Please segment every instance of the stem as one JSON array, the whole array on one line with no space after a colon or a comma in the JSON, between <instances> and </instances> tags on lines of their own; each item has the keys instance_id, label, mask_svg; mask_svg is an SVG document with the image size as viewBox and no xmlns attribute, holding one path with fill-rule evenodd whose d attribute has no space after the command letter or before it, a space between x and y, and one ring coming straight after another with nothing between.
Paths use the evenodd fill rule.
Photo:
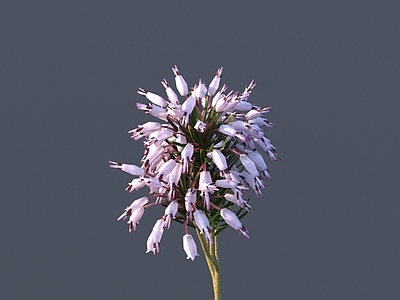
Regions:
<instances>
[{"instance_id":1,"label":"stem","mask_svg":"<svg viewBox=\"0 0 400 300\"><path fill-rule=\"evenodd\" d=\"M217 236L214 234L214 230L212 230L211 237L214 243L209 245L206 239L202 233L201 235L198 229L196 232L200 241L201 246L206 259L207 264L209 269L212 281L214 294L214 300L221 300L220 281L220 268L218 254L217 240Z\"/></svg>"}]
</instances>

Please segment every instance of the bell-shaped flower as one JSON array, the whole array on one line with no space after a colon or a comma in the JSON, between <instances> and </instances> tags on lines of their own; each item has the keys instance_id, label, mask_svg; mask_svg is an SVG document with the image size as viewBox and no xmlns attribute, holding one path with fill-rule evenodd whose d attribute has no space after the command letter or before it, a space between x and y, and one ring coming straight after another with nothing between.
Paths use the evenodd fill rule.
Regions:
<instances>
[{"instance_id":1,"label":"bell-shaped flower","mask_svg":"<svg viewBox=\"0 0 400 300\"><path fill-rule=\"evenodd\" d=\"M120 162L109 161L109 166L112 168L121 170L130 174L133 175L141 176L144 175L144 169L141 168L135 165L119 163Z\"/></svg>"},{"instance_id":2,"label":"bell-shaped flower","mask_svg":"<svg viewBox=\"0 0 400 300\"><path fill-rule=\"evenodd\" d=\"M129 232L133 231L136 231L136 227L139 223L139 221L142 217L144 213L144 208L145 207L141 206L136 209L133 210L131 214L127 223L129 224Z\"/></svg>"},{"instance_id":3,"label":"bell-shaped flower","mask_svg":"<svg viewBox=\"0 0 400 300\"><path fill-rule=\"evenodd\" d=\"M129 183L125 190L129 192L130 193L136 191L145 186L145 182L143 178L135 178Z\"/></svg>"},{"instance_id":4,"label":"bell-shaped flower","mask_svg":"<svg viewBox=\"0 0 400 300\"><path fill-rule=\"evenodd\" d=\"M208 91L208 95L212 96L213 95L215 94L218 89L220 82L220 80L222 76L223 67L220 67L217 71L213 79L212 80L209 85Z\"/></svg>"},{"instance_id":5,"label":"bell-shaped flower","mask_svg":"<svg viewBox=\"0 0 400 300\"><path fill-rule=\"evenodd\" d=\"M157 172L156 178L158 178L160 182L161 181L163 180L163 176L164 176L167 174L171 173L171 172L174 168L176 165L176 163L174 159L170 159L167 161L162 163Z\"/></svg>"},{"instance_id":6,"label":"bell-shaped flower","mask_svg":"<svg viewBox=\"0 0 400 300\"><path fill-rule=\"evenodd\" d=\"M241 100L241 101L238 102L235 107L235 110L242 111L246 111L246 112L252 109L253 105L249 102Z\"/></svg>"},{"instance_id":7,"label":"bell-shaped flower","mask_svg":"<svg viewBox=\"0 0 400 300\"><path fill-rule=\"evenodd\" d=\"M194 147L191 143L187 143L185 147L182 149L181 156L181 163L183 164L182 168L182 172L183 174L187 174L189 171L189 165L192 161L192 159L194 151Z\"/></svg>"},{"instance_id":8,"label":"bell-shaped flower","mask_svg":"<svg viewBox=\"0 0 400 300\"><path fill-rule=\"evenodd\" d=\"M239 120L235 120L237 121L233 121L228 124L230 126L236 129L237 130L246 130L251 129L250 125L246 122Z\"/></svg>"},{"instance_id":9,"label":"bell-shaped flower","mask_svg":"<svg viewBox=\"0 0 400 300\"><path fill-rule=\"evenodd\" d=\"M193 93L196 98L199 99L203 98L206 94L207 93L207 89L204 82L200 78L198 85L195 85Z\"/></svg>"},{"instance_id":10,"label":"bell-shaped flower","mask_svg":"<svg viewBox=\"0 0 400 300\"><path fill-rule=\"evenodd\" d=\"M253 109L251 110L247 113L246 114L245 116L246 120L250 120L261 116L263 114L260 111Z\"/></svg>"},{"instance_id":11,"label":"bell-shaped flower","mask_svg":"<svg viewBox=\"0 0 400 300\"><path fill-rule=\"evenodd\" d=\"M148 238L147 243L147 249L146 253L153 252L153 254L156 254L160 252L160 243L164 230L164 220L162 219L158 219L155 224Z\"/></svg>"},{"instance_id":12,"label":"bell-shaped flower","mask_svg":"<svg viewBox=\"0 0 400 300\"><path fill-rule=\"evenodd\" d=\"M238 189L234 188L233 190L234 194L232 194L228 193L224 195L224 198L229 201L244 209L248 211L252 210L252 207L249 205L247 200L243 199L243 197L242 192Z\"/></svg>"},{"instance_id":13,"label":"bell-shaped flower","mask_svg":"<svg viewBox=\"0 0 400 300\"><path fill-rule=\"evenodd\" d=\"M167 187L165 183L161 182L159 179L152 177L148 178L145 178L145 183L149 188L149 193L152 194L159 194L162 188L166 188Z\"/></svg>"},{"instance_id":14,"label":"bell-shaped flower","mask_svg":"<svg viewBox=\"0 0 400 300\"><path fill-rule=\"evenodd\" d=\"M161 128L160 130L152 132L149 136L148 141L149 143L153 143L157 145L157 146L161 145L161 143L173 135L173 130L166 128Z\"/></svg>"},{"instance_id":15,"label":"bell-shaped flower","mask_svg":"<svg viewBox=\"0 0 400 300\"><path fill-rule=\"evenodd\" d=\"M166 107L167 105L166 101L162 97L158 95L148 91L141 88L139 88L137 92L139 94L145 97L150 101L155 104L161 107Z\"/></svg>"},{"instance_id":16,"label":"bell-shaped flower","mask_svg":"<svg viewBox=\"0 0 400 300\"><path fill-rule=\"evenodd\" d=\"M184 112L183 121L183 126L187 126L187 125L189 121L190 114L191 114L196 104L196 101L194 97L190 96L189 96L182 105L182 108Z\"/></svg>"},{"instance_id":17,"label":"bell-shaped flower","mask_svg":"<svg viewBox=\"0 0 400 300\"><path fill-rule=\"evenodd\" d=\"M195 257L199 255L197 251L197 247L192 235L188 234L185 234L183 237L183 248L187 256L187 259L192 259L190 260L194 261Z\"/></svg>"},{"instance_id":18,"label":"bell-shaped flower","mask_svg":"<svg viewBox=\"0 0 400 300\"><path fill-rule=\"evenodd\" d=\"M185 113L189 115L190 115L194 108L196 104L196 101L194 97L193 96L189 96L184 102L182 105L182 108Z\"/></svg>"},{"instance_id":19,"label":"bell-shaped flower","mask_svg":"<svg viewBox=\"0 0 400 300\"><path fill-rule=\"evenodd\" d=\"M214 163L221 172L225 177L227 180L231 180L232 179L229 171L227 163L226 158L222 153L220 150L214 149L210 152L210 154L212 159Z\"/></svg>"},{"instance_id":20,"label":"bell-shaped flower","mask_svg":"<svg viewBox=\"0 0 400 300\"><path fill-rule=\"evenodd\" d=\"M172 69L173 72L175 76L175 79L176 87L181 96L186 96L188 93L188 87L186 82L183 77L179 71L177 66L175 65Z\"/></svg>"},{"instance_id":21,"label":"bell-shaped flower","mask_svg":"<svg viewBox=\"0 0 400 300\"><path fill-rule=\"evenodd\" d=\"M219 189L214 185L213 186L211 176L209 171L202 171L201 173L200 171L199 181L199 185L198 190L200 191L203 198L204 203L204 207L208 210L210 209L210 197L209 193L214 193L214 192Z\"/></svg>"},{"instance_id":22,"label":"bell-shaped flower","mask_svg":"<svg viewBox=\"0 0 400 300\"><path fill-rule=\"evenodd\" d=\"M126 207L124 211L117 219L117 221L124 220L128 217L130 217L133 211L139 208L144 206L148 201L148 198L146 197L141 197L141 198L134 200L130 205Z\"/></svg>"},{"instance_id":23,"label":"bell-shaped flower","mask_svg":"<svg viewBox=\"0 0 400 300\"><path fill-rule=\"evenodd\" d=\"M161 82L166 92L168 100L169 100L172 106L177 106L179 105L179 101L178 97L174 91L170 86L165 78Z\"/></svg>"},{"instance_id":24,"label":"bell-shaped flower","mask_svg":"<svg viewBox=\"0 0 400 300\"><path fill-rule=\"evenodd\" d=\"M242 171L244 172L241 172L241 176L243 176L248 184L254 191L256 194L257 198L262 197L262 193L261 188L263 188L263 185L260 185L258 181L255 180L255 177L254 177L247 172L246 171Z\"/></svg>"},{"instance_id":25,"label":"bell-shaped flower","mask_svg":"<svg viewBox=\"0 0 400 300\"><path fill-rule=\"evenodd\" d=\"M212 100L212 106L215 107L219 100L224 98L225 96L225 94L224 94L227 88L227 86L225 83L220 90L215 94Z\"/></svg>"},{"instance_id":26,"label":"bell-shaped flower","mask_svg":"<svg viewBox=\"0 0 400 300\"><path fill-rule=\"evenodd\" d=\"M240 157L239 157L242 164L245 168L253 177L257 177L260 175L255 164L247 155L243 154L241 154Z\"/></svg>"},{"instance_id":27,"label":"bell-shaped flower","mask_svg":"<svg viewBox=\"0 0 400 300\"><path fill-rule=\"evenodd\" d=\"M218 112L223 112L227 110L229 104L232 99L233 95L233 91L232 91L226 95L222 98L221 98L216 102L215 109Z\"/></svg>"},{"instance_id":28,"label":"bell-shaped flower","mask_svg":"<svg viewBox=\"0 0 400 300\"><path fill-rule=\"evenodd\" d=\"M266 152L272 161L276 161L280 159L279 158L276 152L276 148L274 147L269 139L264 136L260 139L255 139L256 143Z\"/></svg>"},{"instance_id":29,"label":"bell-shaped flower","mask_svg":"<svg viewBox=\"0 0 400 300\"><path fill-rule=\"evenodd\" d=\"M235 188L237 187L239 183L231 180L224 179L220 179L215 181L215 185L218 187L225 188Z\"/></svg>"},{"instance_id":30,"label":"bell-shaped flower","mask_svg":"<svg viewBox=\"0 0 400 300\"><path fill-rule=\"evenodd\" d=\"M168 178L169 194L168 196L170 201L173 199L175 199L175 192L179 182L182 172L182 164L178 163L177 163L174 168L169 175Z\"/></svg>"},{"instance_id":31,"label":"bell-shaped flower","mask_svg":"<svg viewBox=\"0 0 400 300\"><path fill-rule=\"evenodd\" d=\"M200 233L204 235L209 244L212 244L213 242L210 234L211 230L209 222L207 217L202 211L198 210L196 210L193 214L196 225L200 232Z\"/></svg>"},{"instance_id":32,"label":"bell-shaped flower","mask_svg":"<svg viewBox=\"0 0 400 300\"><path fill-rule=\"evenodd\" d=\"M265 177L271 180L272 180L272 178L269 173L268 170L268 168L261 154L257 151L253 151L248 153L247 154L247 155L255 164L257 168L258 168L262 175L262 177Z\"/></svg>"},{"instance_id":33,"label":"bell-shaped flower","mask_svg":"<svg viewBox=\"0 0 400 300\"><path fill-rule=\"evenodd\" d=\"M133 139L136 140L140 139L140 138L148 136L149 134L153 132L161 129L161 124L157 122L147 122L141 125L140 125L135 129L128 131Z\"/></svg>"},{"instance_id":34,"label":"bell-shaped flower","mask_svg":"<svg viewBox=\"0 0 400 300\"><path fill-rule=\"evenodd\" d=\"M246 88L245 86L245 89L241 95L241 100L246 101L247 101L247 100L252 92L252 91L256 85L256 84L253 79Z\"/></svg>"},{"instance_id":35,"label":"bell-shaped flower","mask_svg":"<svg viewBox=\"0 0 400 300\"><path fill-rule=\"evenodd\" d=\"M197 194L196 195L196 190L192 188L189 188L186 193L185 198L185 209L187 213L187 217L190 221L192 220L193 212L194 211L195 211L196 198Z\"/></svg>"},{"instance_id":36,"label":"bell-shaped flower","mask_svg":"<svg viewBox=\"0 0 400 300\"><path fill-rule=\"evenodd\" d=\"M246 134L247 134L253 138L262 138L264 135L264 133L262 129L256 124L249 124L248 128L249 129L245 130Z\"/></svg>"},{"instance_id":37,"label":"bell-shaped flower","mask_svg":"<svg viewBox=\"0 0 400 300\"><path fill-rule=\"evenodd\" d=\"M170 229L170 226L173 219L175 219L176 214L178 210L179 205L178 204L176 201L172 201L166 208L164 214L165 220L164 224L164 228L166 228Z\"/></svg>"},{"instance_id":38,"label":"bell-shaped flower","mask_svg":"<svg viewBox=\"0 0 400 300\"><path fill-rule=\"evenodd\" d=\"M164 151L164 147L160 145L152 144L147 147L145 155L142 159L141 161L144 166L148 166L149 164L153 164L153 162L159 162L161 159Z\"/></svg>"},{"instance_id":39,"label":"bell-shaped flower","mask_svg":"<svg viewBox=\"0 0 400 300\"><path fill-rule=\"evenodd\" d=\"M167 111L165 108L160 107L149 104L136 103L136 105L137 109L145 111L145 113L148 113L164 121L167 121L166 115Z\"/></svg>"},{"instance_id":40,"label":"bell-shaped flower","mask_svg":"<svg viewBox=\"0 0 400 300\"><path fill-rule=\"evenodd\" d=\"M243 225L235 213L226 208L224 208L220 210L220 214L221 216L227 224L244 235L245 237L250 238L249 233Z\"/></svg>"},{"instance_id":41,"label":"bell-shaped flower","mask_svg":"<svg viewBox=\"0 0 400 300\"><path fill-rule=\"evenodd\" d=\"M261 126L265 126L271 128L273 128L275 124L269 121L265 118L259 117L257 117L248 121L251 124L256 124Z\"/></svg>"},{"instance_id":42,"label":"bell-shaped flower","mask_svg":"<svg viewBox=\"0 0 400 300\"><path fill-rule=\"evenodd\" d=\"M176 186L178 185L180 177L181 177L182 171L182 165L180 163L176 163L176 164L169 175L169 181L170 185L173 184Z\"/></svg>"},{"instance_id":43,"label":"bell-shaped flower","mask_svg":"<svg viewBox=\"0 0 400 300\"><path fill-rule=\"evenodd\" d=\"M229 136L238 138L240 141L244 142L246 141L246 137L237 130L234 128L228 125L220 125L218 129L219 131L220 132L224 134Z\"/></svg>"},{"instance_id":44,"label":"bell-shaped flower","mask_svg":"<svg viewBox=\"0 0 400 300\"><path fill-rule=\"evenodd\" d=\"M166 113L168 117L171 117L176 120L182 118L185 114L185 113L179 104L178 106L170 107L167 108L167 113Z\"/></svg>"}]
</instances>

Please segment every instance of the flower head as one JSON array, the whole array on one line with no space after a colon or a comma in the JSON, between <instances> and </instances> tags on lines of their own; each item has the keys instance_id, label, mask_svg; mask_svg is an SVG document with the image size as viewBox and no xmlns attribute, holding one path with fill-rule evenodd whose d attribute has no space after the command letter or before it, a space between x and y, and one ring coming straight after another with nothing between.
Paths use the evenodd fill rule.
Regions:
<instances>
[{"instance_id":1,"label":"flower head","mask_svg":"<svg viewBox=\"0 0 400 300\"><path fill-rule=\"evenodd\" d=\"M195 241L188 231L189 226L195 228L209 244L213 243L215 236L229 226L249 238L249 234L240 221L252 208L244 194L251 188L260 198L265 187L264 181L271 178L268 167L264 160L262 152L273 161L279 160L276 149L265 134L264 130L275 126L264 116L272 108L256 106L248 101L255 86L253 79L243 92L233 91L227 92L227 85L220 86L223 68L219 68L208 86L200 79L191 90L176 65L173 70L177 94L164 78L161 82L166 94L165 98L142 88L138 89L137 93L151 102L146 104L136 103L137 108L157 118L128 131L134 141L143 139L144 153L139 166L110 161L110 168L118 169L135 176L125 189L131 193L148 186L150 195L136 200L124 210L117 220L128 220L129 230L134 232L145 210L151 206L165 206L163 216L156 222L148 238L146 251L155 254L160 253L160 242L165 228L169 229L173 223L182 223L184 228L183 247L188 259L193 260L198 255ZM155 200L148 204L150 198Z\"/></svg>"}]
</instances>

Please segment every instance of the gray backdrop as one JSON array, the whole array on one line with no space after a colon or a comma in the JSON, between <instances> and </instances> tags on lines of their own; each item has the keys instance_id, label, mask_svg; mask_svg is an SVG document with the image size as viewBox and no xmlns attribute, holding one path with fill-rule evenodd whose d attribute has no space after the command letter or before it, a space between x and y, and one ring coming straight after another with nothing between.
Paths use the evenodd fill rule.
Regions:
<instances>
[{"instance_id":1,"label":"gray backdrop","mask_svg":"<svg viewBox=\"0 0 400 300\"><path fill-rule=\"evenodd\" d=\"M135 101L146 101L135 92L139 86L163 94L162 77L173 83L172 65L177 64L191 87L202 77L208 84L218 67L224 66L223 80L231 89L240 90L254 78L258 84L251 98L252 103L274 107L268 116L277 126L266 132L277 147L282 161L269 164L274 181L268 183L264 198L250 201L256 209L242 221L252 234L249 241L228 228L220 237L223 299L399 299L399 160L397 154L399 147L399 1L8 1L3 1L0 8L1 179L1 266L0 295L2 299L212 299L211 283L203 254L193 262L186 260L181 244L182 228L177 222L163 235L161 255L145 254L147 237L155 221L164 212L161 207L148 208L136 233L128 234L127 225L115 221L125 206L146 192L127 194L124 189L131 176L108 168L108 159L138 164L143 152L142 142L131 141L127 131L152 118L135 109Z\"/></svg>"}]
</instances>

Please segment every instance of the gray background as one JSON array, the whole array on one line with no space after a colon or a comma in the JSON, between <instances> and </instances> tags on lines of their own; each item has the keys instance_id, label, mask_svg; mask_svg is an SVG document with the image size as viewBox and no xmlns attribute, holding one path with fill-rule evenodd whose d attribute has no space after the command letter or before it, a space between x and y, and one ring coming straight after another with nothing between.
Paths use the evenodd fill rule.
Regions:
<instances>
[{"instance_id":1,"label":"gray background","mask_svg":"<svg viewBox=\"0 0 400 300\"><path fill-rule=\"evenodd\" d=\"M399 148L399 1L108 1L2 1L0 10L1 190L0 224L1 228L0 295L2 299L157 299L212 299L211 283L203 255L193 262L186 260L181 244L182 228L177 222L163 235L161 255L145 254L147 237L155 221L163 212L161 207L148 208L136 233L129 235L126 224L116 222L116 218L127 204L144 193L128 194L123 190L132 176L108 169L108 159L138 164L143 152L142 143L130 140L127 131L152 118L135 109L135 102L145 100L135 93L139 86L162 94L161 78L173 83L172 65L177 64L191 87L202 77L208 84L218 66L224 66L224 81L231 89L240 90L254 78L258 84L251 98L252 103L274 107L268 117L277 127L267 131L283 161L269 164L274 181L268 183L264 199L252 199L254 211L243 220L252 235L249 241L228 228L220 237L223 299L399 299L399 161L397 153Z\"/></svg>"}]
</instances>

